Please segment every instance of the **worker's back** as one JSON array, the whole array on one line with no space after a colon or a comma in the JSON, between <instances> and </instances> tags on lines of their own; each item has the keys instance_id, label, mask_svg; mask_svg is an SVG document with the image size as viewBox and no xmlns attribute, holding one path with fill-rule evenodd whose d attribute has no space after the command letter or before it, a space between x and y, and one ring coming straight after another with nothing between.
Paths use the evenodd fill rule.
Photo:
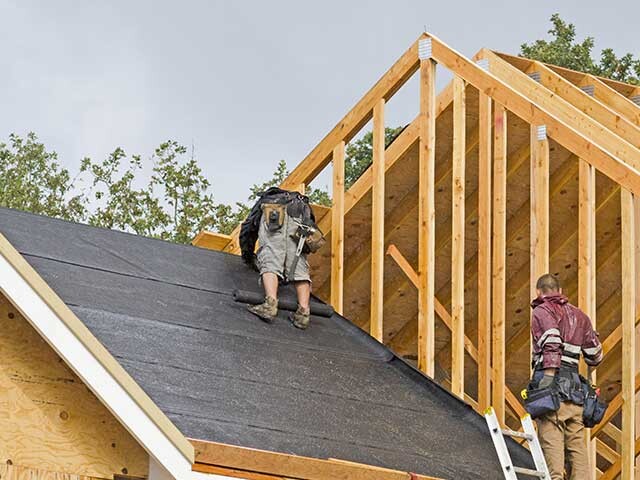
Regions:
<instances>
[{"instance_id":1,"label":"worker's back","mask_svg":"<svg viewBox=\"0 0 640 480\"><path fill-rule=\"evenodd\" d=\"M588 365L598 365L602 359L602 350L598 335L593 329L589 317L576 307L568 302L567 298L560 293L550 293L536 298L532 303L533 311L532 323L533 349L533 362L534 368L559 368L561 364L578 366L581 350Z\"/></svg>"}]
</instances>

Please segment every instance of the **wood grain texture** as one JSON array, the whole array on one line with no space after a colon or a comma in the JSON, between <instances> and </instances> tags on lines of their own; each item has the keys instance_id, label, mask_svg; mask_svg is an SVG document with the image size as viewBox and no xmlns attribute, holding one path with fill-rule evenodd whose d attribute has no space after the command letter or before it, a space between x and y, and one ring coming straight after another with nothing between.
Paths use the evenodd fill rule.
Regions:
<instances>
[{"instance_id":1,"label":"wood grain texture","mask_svg":"<svg viewBox=\"0 0 640 480\"><path fill-rule=\"evenodd\" d=\"M188 459L193 460L193 448L182 434L169 419L106 349L91 333L87 327L82 322L17 251L1 233L0 235L0 253L25 280L69 329L127 392L154 423L181 452Z\"/></svg>"},{"instance_id":2,"label":"wood grain texture","mask_svg":"<svg viewBox=\"0 0 640 480\"><path fill-rule=\"evenodd\" d=\"M484 93L480 93L479 100L478 129L479 127L478 168L478 278L477 288L478 310L477 314L478 332L478 404L481 411L485 410L490 406L491 390L491 227L492 175L492 103L491 98Z\"/></svg>"},{"instance_id":3,"label":"wood grain texture","mask_svg":"<svg viewBox=\"0 0 640 480\"><path fill-rule=\"evenodd\" d=\"M270 475L274 475L303 480L379 480L383 478L387 480L440 480L426 475L398 471L346 461L335 459L319 459L234 446L192 439L196 454L196 469L201 471L203 464L232 468Z\"/></svg>"},{"instance_id":4,"label":"wood grain texture","mask_svg":"<svg viewBox=\"0 0 640 480\"><path fill-rule=\"evenodd\" d=\"M371 271L371 298L370 321L370 334L379 341L383 341L384 330L383 325L384 305L383 301L384 287L384 235L385 213L385 124L384 117L385 103L383 98L375 104L373 116L372 165L373 176L372 197L372 222Z\"/></svg>"},{"instance_id":5,"label":"wood grain texture","mask_svg":"<svg viewBox=\"0 0 640 480\"><path fill-rule=\"evenodd\" d=\"M452 325L451 345L452 357L451 380L452 392L460 398L464 398L464 352L465 300L464 296L465 280L464 262L465 236L465 172L466 168L465 147L466 134L465 91L465 82L459 77L454 77L453 123L452 178L452 209L451 274L452 290L451 303Z\"/></svg>"},{"instance_id":6,"label":"wood grain texture","mask_svg":"<svg viewBox=\"0 0 640 480\"><path fill-rule=\"evenodd\" d=\"M343 310L344 288L344 193L345 171L345 144L342 140L334 149L333 154L333 172L332 205L331 213L332 217L331 242L331 303L337 313L342 314Z\"/></svg>"},{"instance_id":7,"label":"wood grain texture","mask_svg":"<svg viewBox=\"0 0 640 480\"><path fill-rule=\"evenodd\" d=\"M621 480L633 480L635 463L635 374L633 370L635 366L635 347L636 294L635 249L635 216L633 195L624 188L621 193L622 256L622 323L623 327L622 338L622 440L621 475Z\"/></svg>"},{"instance_id":8,"label":"wood grain texture","mask_svg":"<svg viewBox=\"0 0 640 480\"><path fill-rule=\"evenodd\" d=\"M506 188L507 178L507 113L505 107L499 104L495 104L494 123L494 164L493 183L494 187L493 208L493 234L492 291L492 376L494 380L492 392L492 404L500 424L504 426L505 416L505 360L506 278L506 212L507 192Z\"/></svg>"},{"instance_id":9,"label":"wood grain texture","mask_svg":"<svg viewBox=\"0 0 640 480\"><path fill-rule=\"evenodd\" d=\"M514 86L517 75L512 73L522 74L517 69L507 74L508 80L499 79L486 73L482 69L453 50L431 35L434 59L460 76L480 90L491 95L494 100L503 104L511 111L530 124L546 124L549 136L569 150L583 158L610 178L631 191L640 194L640 151L623 140L609 132L598 124L594 125L590 119L573 107L559 119L555 110L560 99L556 98L553 102L545 99L545 104L541 105L520 90L516 90ZM491 74L497 75L494 65L505 62L487 50L485 57L490 59ZM526 89L535 89L534 82L523 74L528 83ZM581 119L578 123L571 117ZM629 155L621 158L622 152ZM619 152L614 156L611 151Z\"/></svg>"},{"instance_id":10,"label":"wood grain texture","mask_svg":"<svg viewBox=\"0 0 640 480\"><path fill-rule=\"evenodd\" d=\"M1 463L0 466L0 477L4 480L105 480L98 477L67 473L56 471L51 471L41 468L35 468L12 464ZM109 480L114 477L110 476Z\"/></svg>"},{"instance_id":11,"label":"wood grain texture","mask_svg":"<svg viewBox=\"0 0 640 480\"><path fill-rule=\"evenodd\" d=\"M436 65L431 59L421 60L420 71L420 131L419 154L418 205L418 275L419 279L418 292L418 330L417 334L418 368L429 376L433 378L435 374L435 320L434 311L435 289L435 164L436 107L435 86Z\"/></svg>"},{"instance_id":12,"label":"wood grain texture","mask_svg":"<svg viewBox=\"0 0 640 480\"><path fill-rule=\"evenodd\" d=\"M1 295L0 300L0 376L0 463L19 465L57 472L105 478L111 478L114 473L127 473L140 476L147 475L148 455L125 429L66 365L5 297Z\"/></svg>"}]
</instances>

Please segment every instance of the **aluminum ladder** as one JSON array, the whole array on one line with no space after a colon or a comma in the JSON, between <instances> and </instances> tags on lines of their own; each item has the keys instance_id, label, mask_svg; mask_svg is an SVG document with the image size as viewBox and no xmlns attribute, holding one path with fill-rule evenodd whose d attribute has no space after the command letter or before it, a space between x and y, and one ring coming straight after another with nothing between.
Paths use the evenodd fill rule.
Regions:
<instances>
[{"instance_id":1,"label":"aluminum ladder","mask_svg":"<svg viewBox=\"0 0 640 480\"><path fill-rule=\"evenodd\" d=\"M518 480L517 474L525 475L538 478L542 480L550 480L551 478L532 420L529 414L521 418L523 432L518 432L507 429L501 429L494 408L490 407L486 410L484 415L506 480ZM504 438L506 436L523 439L527 442L530 451L532 455L536 470L514 466L512 461Z\"/></svg>"}]
</instances>

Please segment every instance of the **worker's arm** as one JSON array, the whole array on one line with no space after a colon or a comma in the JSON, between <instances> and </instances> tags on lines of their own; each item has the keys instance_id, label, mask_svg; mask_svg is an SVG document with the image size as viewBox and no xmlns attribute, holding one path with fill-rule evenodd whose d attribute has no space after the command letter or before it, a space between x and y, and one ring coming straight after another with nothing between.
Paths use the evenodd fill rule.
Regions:
<instances>
[{"instance_id":1,"label":"worker's arm","mask_svg":"<svg viewBox=\"0 0 640 480\"><path fill-rule=\"evenodd\" d=\"M556 316L543 307L539 307L534 309L532 317L532 334L534 345L534 352L539 353L542 357L542 367L545 371L545 374L554 374L556 369L560 367L562 352L562 341Z\"/></svg>"},{"instance_id":2,"label":"worker's arm","mask_svg":"<svg viewBox=\"0 0 640 480\"><path fill-rule=\"evenodd\" d=\"M261 201L259 200L253 207L245 220L241 225L239 235L239 241L242 257L247 264L252 264L255 256L254 251L258 236L259 225L262 213L261 208Z\"/></svg>"},{"instance_id":3,"label":"worker's arm","mask_svg":"<svg viewBox=\"0 0 640 480\"><path fill-rule=\"evenodd\" d=\"M583 313L583 318L585 333L582 348L583 357L587 365L592 366L596 366L600 364L603 358L603 352L602 345L599 339L598 334L593 328L590 319Z\"/></svg>"}]
</instances>

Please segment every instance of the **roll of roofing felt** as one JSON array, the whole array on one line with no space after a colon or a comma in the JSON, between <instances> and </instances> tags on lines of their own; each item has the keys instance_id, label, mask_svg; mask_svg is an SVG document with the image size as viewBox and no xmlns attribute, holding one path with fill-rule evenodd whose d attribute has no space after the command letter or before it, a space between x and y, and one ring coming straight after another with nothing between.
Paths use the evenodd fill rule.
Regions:
<instances>
[{"instance_id":1,"label":"roll of roofing felt","mask_svg":"<svg viewBox=\"0 0 640 480\"><path fill-rule=\"evenodd\" d=\"M240 290L234 290L233 295L234 301L242 303L253 304L258 304L264 302L264 294L262 293ZM329 305L315 302L311 302L310 307L311 315L326 317L331 317L334 312L333 307ZM283 310L294 311L297 309L297 301L285 298L279 298L278 307Z\"/></svg>"}]
</instances>

